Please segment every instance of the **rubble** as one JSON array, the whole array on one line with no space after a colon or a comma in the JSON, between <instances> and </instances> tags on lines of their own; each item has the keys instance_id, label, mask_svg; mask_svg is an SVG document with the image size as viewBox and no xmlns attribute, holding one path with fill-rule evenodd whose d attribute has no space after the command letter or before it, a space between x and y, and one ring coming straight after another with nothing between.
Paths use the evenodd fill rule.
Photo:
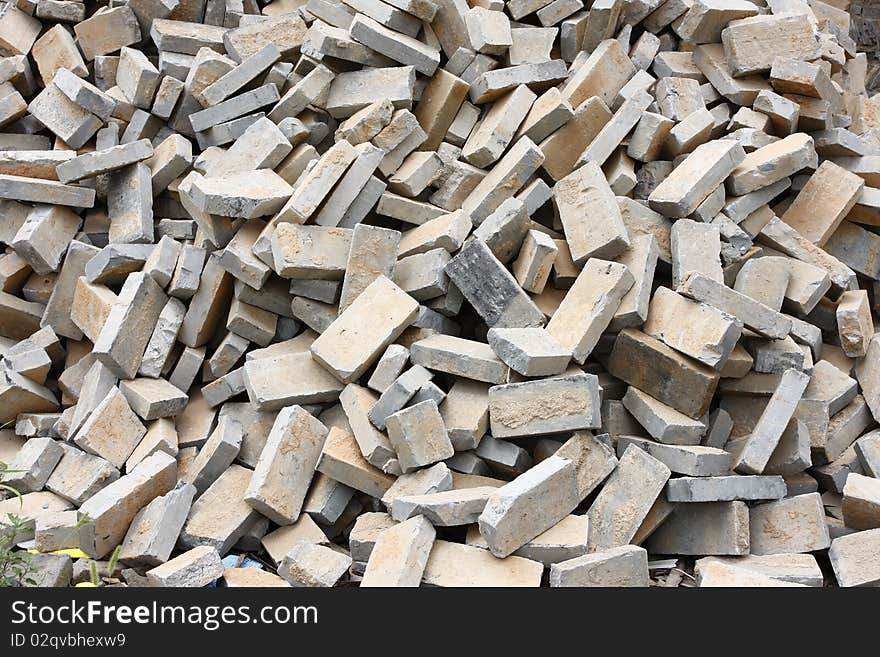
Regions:
<instances>
[{"instance_id":1,"label":"rubble","mask_svg":"<svg viewBox=\"0 0 880 657\"><path fill-rule=\"evenodd\" d=\"M116 552L127 576L106 573L101 585L220 586L876 586L880 519L880 337L875 328L880 290L880 117L841 3L731 0L547 1L378 0L167 3L134 0L101 7L65 2L20 3L0 10L0 431L0 537L14 512L25 525L14 546L39 552L40 585L65 586L83 580L83 564L51 552L73 547L101 560ZM665 580L655 563L677 563ZM248 553L267 570L249 568Z\"/></svg>"}]
</instances>

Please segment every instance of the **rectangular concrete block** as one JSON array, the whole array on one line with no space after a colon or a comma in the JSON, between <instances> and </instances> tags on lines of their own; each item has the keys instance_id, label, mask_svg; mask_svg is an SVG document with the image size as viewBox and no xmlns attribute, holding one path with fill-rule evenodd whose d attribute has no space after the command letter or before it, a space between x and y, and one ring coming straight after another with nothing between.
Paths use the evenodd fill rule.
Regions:
<instances>
[{"instance_id":1,"label":"rectangular concrete block","mask_svg":"<svg viewBox=\"0 0 880 657\"><path fill-rule=\"evenodd\" d=\"M591 258L580 272L547 326L547 332L564 347L570 349L574 360L582 364L596 345L601 335L611 322L624 296L634 284L634 278L625 265Z\"/></svg>"},{"instance_id":2,"label":"rectangular concrete block","mask_svg":"<svg viewBox=\"0 0 880 657\"><path fill-rule=\"evenodd\" d=\"M328 429L299 406L292 406L281 410L278 414L255 467L253 476L245 493L245 501L262 514L281 525L292 524L297 520L314 473Z\"/></svg>"},{"instance_id":3,"label":"rectangular concrete block","mask_svg":"<svg viewBox=\"0 0 880 657\"><path fill-rule=\"evenodd\" d=\"M423 583L430 586L461 587L499 586L504 587L539 587L543 565L535 561L512 556L502 561L493 556L485 549L439 540L434 542L422 579Z\"/></svg>"},{"instance_id":4,"label":"rectangular concrete block","mask_svg":"<svg viewBox=\"0 0 880 657\"><path fill-rule=\"evenodd\" d=\"M811 552L828 548L831 543L827 525L824 520L824 509L821 498L818 493L810 493L763 504L752 507L749 511L750 537L751 553L758 555Z\"/></svg>"},{"instance_id":5,"label":"rectangular concrete block","mask_svg":"<svg viewBox=\"0 0 880 657\"><path fill-rule=\"evenodd\" d=\"M586 429L598 428L601 423L600 412L600 392L597 378L593 375L581 374L528 382L494 386L489 389L489 414L491 433L495 438L507 438L556 433Z\"/></svg>"},{"instance_id":6,"label":"rectangular concrete block","mask_svg":"<svg viewBox=\"0 0 880 657\"><path fill-rule=\"evenodd\" d=\"M625 545L578 557L552 565L550 571L550 587L648 587L649 583L647 552L642 548L632 545Z\"/></svg>"},{"instance_id":7,"label":"rectangular concrete block","mask_svg":"<svg viewBox=\"0 0 880 657\"><path fill-rule=\"evenodd\" d=\"M749 510L745 503L740 501L727 502L684 504L678 505L673 512L649 538L646 545L652 554L687 555L691 554L706 555L749 555L750 539Z\"/></svg>"},{"instance_id":8,"label":"rectangular concrete block","mask_svg":"<svg viewBox=\"0 0 880 657\"><path fill-rule=\"evenodd\" d=\"M388 345L396 339L415 317L418 307L417 303L385 277L379 277L317 338L310 348L312 355L344 384L359 377L375 360Z\"/></svg>"},{"instance_id":9,"label":"rectangular concrete block","mask_svg":"<svg viewBox=\"0 0 880 657\"><path fill-rule=\"evenodd\" d=\"M599 551L629 544L654 502L661 493L670 475L669 468L640 449L630 446L623 455L609 479L591 505L588 513L590 522L589 543L590 551Z\"/></svg>"}]
</instances>

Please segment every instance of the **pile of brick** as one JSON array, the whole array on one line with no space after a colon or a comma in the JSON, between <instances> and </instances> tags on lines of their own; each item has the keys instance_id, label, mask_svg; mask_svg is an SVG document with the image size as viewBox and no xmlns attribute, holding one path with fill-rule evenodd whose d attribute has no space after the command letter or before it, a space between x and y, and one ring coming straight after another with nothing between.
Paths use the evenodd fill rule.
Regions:
<instances>
[{"instance_id":1,"label":"pile of brick","mask_svg":"<svg viewBox=\"0 0 880 657\"><path fill-rule=\"evenodd\" d=\"M0 459L8 470L0 481L22 493L0 500L0 534L33 554L41 586L89 581L95 560L105 583L160 586L467 586L855 586L880 584L880 338L874 324L880 290L880 99L865 94L867 61L850 36L850 14L821 0L405 0L161 0L116 0L90 14L74 0L25 0L0 7L0 243ZM12 538L10 512L24 519Z\"/></svg>"}]
</instances>

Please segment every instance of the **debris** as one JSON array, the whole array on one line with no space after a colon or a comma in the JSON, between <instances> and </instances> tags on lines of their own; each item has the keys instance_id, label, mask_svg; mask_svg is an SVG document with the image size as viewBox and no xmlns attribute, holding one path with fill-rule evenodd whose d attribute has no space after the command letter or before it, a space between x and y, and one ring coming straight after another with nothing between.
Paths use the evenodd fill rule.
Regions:
<instances>
[{"instance_id":1,"label":"debris","mask_svg":"<svg viewBox=\"0 0 880 657\"><path fill-rule=\"evenodd\" d=\"M135 0L103 6L47 0L0 10L0 317L0 533L15 512L46 565L42 585L83 581L83 566L48 552L75 547L100 560L118 549L126 586L541 586L823 586L877 584L880 522L880 336L875 329L880 283L880 117L841 2L714 0L510 0L363 0L180 5ZM266 566L249 568L245 552Z\"/></svg>"}]
</instances>

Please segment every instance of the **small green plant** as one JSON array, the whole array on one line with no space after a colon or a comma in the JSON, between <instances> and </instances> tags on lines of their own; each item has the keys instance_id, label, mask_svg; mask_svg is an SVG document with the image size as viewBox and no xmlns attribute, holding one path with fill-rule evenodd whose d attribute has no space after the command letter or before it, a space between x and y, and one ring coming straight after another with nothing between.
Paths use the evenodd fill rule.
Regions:
<instances>
[{"instance_id":1,"label":"small green plant","mask_svg":"<svg viewBox=\"0 0 880 657\"><path fill-rule=\"evenodd\" d=\"M6 519L0 523L0 587L8 587L21 586L25 584L36 584L35 580L30 576L34 571L31 556L27 551L16 549L17 538L28 534L30 530L26 521L18 515L8 513ZM10 492L19 499L19 506L23 506L23 499L20 491L9 485L0 482L0 492ZM0 461L0 477L17 472L13 470L8 470L6 463Z\"/></svg>"},{"instance_id":2,"label":"small green plant","mask_svg":"<svg viewBox=\"0 0 880 657\"><path fill-rule=\"evenodd\" d=\"M13 470L8 470L8 465L4 462L0 461L0 492L5 491L13 494L18 497L21 504L22 500L21 492L9 485L2 483L2 480L5 475L17 472Z\"/></svg>"},{"instance_id":3,"label":"small green plant","mask_svg":"<svg viewBox=\"0 0 880 657\"><path fill-rule=\"evenodd\" d=\"M118 560L121 549L121 545L117 545L111 554L108 563L108 574L112 577Z\"/></svg>"},{"instance_id":4,"label":"small green plant","mask_svg":"<svg viewBox=\"0 0 880 657\"><path fill-rule=\"evenodd\" d=\"M116 566L121 548L119 544L113 551L110 556L107 567L107 573L108 577L112 577ZM102 584L96 560L92 560L90 564L90 578L92 585L97 587Z\"/></svg>"},{"instance_id":5,"label":"small green plant","mask_svg":"<svg viewBox=\"0 0 880 657\"><path fill-rule=\"evenodd\" d=\"M28 532L27 522L17 515L10 513L7 517L7 521L0 525L0 574L0 587L17 587L26 584L37 584L30 575L35 571L28 551L16 549L16 538Z\"/></svg>"}]
</instances>

